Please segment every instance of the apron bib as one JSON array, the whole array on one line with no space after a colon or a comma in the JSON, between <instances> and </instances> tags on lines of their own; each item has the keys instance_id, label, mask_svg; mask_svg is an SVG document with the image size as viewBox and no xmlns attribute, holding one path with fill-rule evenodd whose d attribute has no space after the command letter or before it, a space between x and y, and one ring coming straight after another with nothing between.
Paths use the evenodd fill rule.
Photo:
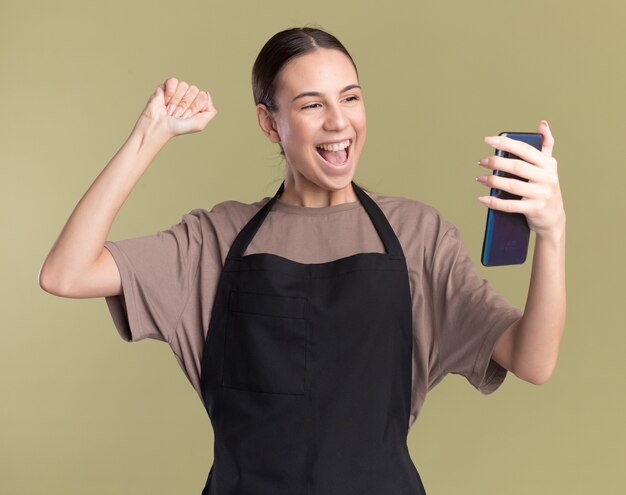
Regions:
<instances>
[{"instance_id":1,"label":"apron bib","mask_svg":"<svg viewBox=\"0 0 626 495\"><path fill-rule=\"evenodd\" d=\"M386 253L362 253L325 263L303 264L272 254L243 254L282 191L284 182L271 200L263 206L238 234L228 253L218 285L202 358L201 385L204 403L214 429L214 460L202 495L425 495L423 485L408 452L407 442L411 395L412 345L412 307L407 266L400 243L379 206L352 181L355 192L384 244Z\"/></svg>"}]
</instances>

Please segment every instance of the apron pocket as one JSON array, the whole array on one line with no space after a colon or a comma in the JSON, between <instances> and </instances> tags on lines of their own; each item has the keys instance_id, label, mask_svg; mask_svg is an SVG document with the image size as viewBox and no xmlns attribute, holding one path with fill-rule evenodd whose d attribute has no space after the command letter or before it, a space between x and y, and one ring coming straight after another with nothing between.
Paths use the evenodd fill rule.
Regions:
<instances>
[{"instance_id":1,"label":"apron pocket","mask_svg":"<svg viewBox=\"0 0 626 495\"><path fill-rule=\"evenodd\" d=\"M269 393L303 395L305 390L306 322L304 318L306 299L301 297L292 297L234 291L230 293L228 317L224 346L224 356L222 380L222 386L244 390Z\"/></svg>"}]
</instances>

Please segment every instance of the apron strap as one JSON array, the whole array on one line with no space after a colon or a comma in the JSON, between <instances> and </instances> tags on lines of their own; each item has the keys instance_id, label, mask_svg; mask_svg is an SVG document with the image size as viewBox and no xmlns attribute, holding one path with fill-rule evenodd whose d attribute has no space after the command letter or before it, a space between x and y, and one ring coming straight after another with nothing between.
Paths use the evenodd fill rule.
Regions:
<instances>
[{"instance_id":1,"label":"apron strap","mask_svg":"<svg viewBox=\"0 0 626 495\"><path fill-rule=\"evenodd\" d=\"M394 258L405 258L399 241L389 222L380 208L372 198L353 182L352 183L354 190L361 202L381 239L387 253Z\"/></svg>"},{"instance_id":2,"label":"apron strap","mask_svg":"<svg viewBox=\"0 0 626 495\"><path fill-rule=\"evenodd\" d=\"M403 252L398 239L387 219L376 203L352 180L352 185L355 192L379 235L387 253L394 258L404 258ZM284 180L275 194L252 218L239 233L230 248L227 258L232 259L241 258L253 238L275 203L284 190Z\"/></svg>"},{"instance_id":3,"label":"apron strap","mask_svg":"<svg viewBox=\"0 0 626 495\"><path fill-rule=\"evenodd\" d=\"M246 249L274 204L284 189L284 180L275 194L252 218L239 233L232 244L227 257L231 259L241 258Z\"/></svg>"}]
</instances>

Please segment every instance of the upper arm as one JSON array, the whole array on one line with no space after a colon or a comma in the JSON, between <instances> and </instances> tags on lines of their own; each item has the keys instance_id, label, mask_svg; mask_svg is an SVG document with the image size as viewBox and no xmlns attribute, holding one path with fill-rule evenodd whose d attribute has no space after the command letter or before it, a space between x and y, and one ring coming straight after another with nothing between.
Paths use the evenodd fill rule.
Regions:
<instances>
[{"instance_id":1,"label":"upper arm","mask_svg":"<svg viewBox=\"0 0 626 495\"><path fill-rule=\"evenodd\" d=\"M520 311L513 307L495 291L488 281L482 278L463 243L457 228L452 228L440 240L435 254L432 272L434 293L439 300L436 304L436 319L438 354L438 374L456 373L465 376L473 385L481 390L493 391L504 378L503 368L510 371L513 365L512 352L514 322L520 318Z\"/></svg>"},{"instance_id":2,"label":"upper arm","mask_svg":"<svg viewBox=\"0 0 626 495\"><path fill-rule=\"evenodd\" d=\"M122 289L121 278L118 267L114 259L109 250L103 247L101 254L96 261L78 276L73 278L70 282L50 281L40 276L40 285L45 291L58 296L72 298L92 298L118 295L122 293Z\"/></svg>"},{"instance_id":3,"label":"upper arm","mask_svg":"<svg viewBox=\"0 0 626 495\"><path fill-rule=\"evenodd\" d=\"M515 335L518 323L521 320L516 320L501 334L497 340L493 350L492 359L496 361L501 366L509 371L514 372L514 347Z\"/></svg>"}]
</instances>

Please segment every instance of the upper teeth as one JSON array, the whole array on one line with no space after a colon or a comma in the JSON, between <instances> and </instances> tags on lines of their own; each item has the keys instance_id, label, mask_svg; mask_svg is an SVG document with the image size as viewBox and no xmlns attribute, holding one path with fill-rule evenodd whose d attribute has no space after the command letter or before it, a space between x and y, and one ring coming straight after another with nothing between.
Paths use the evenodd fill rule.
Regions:
<instances>
[{"instance_id":1,"label":"upper teeth","mask_svg":"<svg viewBox=\"0 0 626 495\"><path fill-rule=\"evenodd\" d=\"M317 147L323 149L327 151L340 151L346 148L350 145L350 140L347 140L340 143L324 144L317 145Z\"/></svg>"}]
</instances>

